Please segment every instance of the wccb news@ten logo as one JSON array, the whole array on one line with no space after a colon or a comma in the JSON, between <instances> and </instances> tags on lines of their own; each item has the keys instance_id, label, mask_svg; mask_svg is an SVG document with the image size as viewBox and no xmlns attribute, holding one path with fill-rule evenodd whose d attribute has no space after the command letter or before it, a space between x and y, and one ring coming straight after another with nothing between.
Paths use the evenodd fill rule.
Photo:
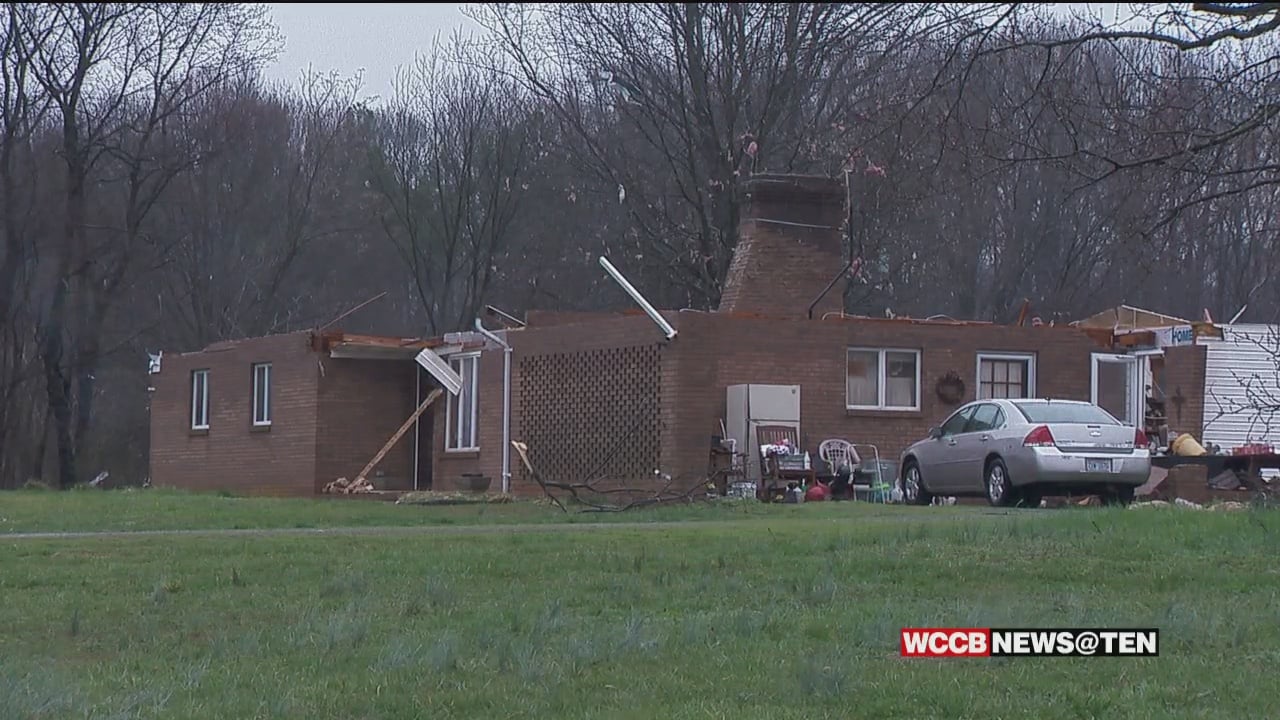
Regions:
<instances>
[{"instance_id":1,"label":"wccb news@ten logo","mask_svg":"<svg viewBox=\"0 0 1280 720\"><path fill-rule=\"evenodd\" d=\"M1159 642L1159 629L1086 629L1074 628L1052 629L960 628L903 628L901 632L901 657L1157 657Z\"/></svg>"}]
</instances>

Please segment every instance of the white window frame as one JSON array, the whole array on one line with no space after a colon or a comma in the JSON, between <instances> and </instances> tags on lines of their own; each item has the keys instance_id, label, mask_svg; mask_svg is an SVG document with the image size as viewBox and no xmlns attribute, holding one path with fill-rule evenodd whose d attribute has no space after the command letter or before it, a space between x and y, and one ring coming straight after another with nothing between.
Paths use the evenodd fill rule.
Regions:
<instances>
[{"instance_id":1,"label":"white window frame","mask_svg":"<svg viewBox=\"0 0 1280 720\"><path fill-rule=\"evenodd\" d=\"M974 395L975 400L992 400L1001 398L985 398L981 396L982 376L982 365L984 360L999 361L1025 361L1027 365L1027 371L1025 380L1027 399L1037 397L1036 380L1036 367L1037 357L1035 353L979 351L976 355Z\"/></svg>"},{"instance_id":2,"label":"white window frame","mask_svg":"<svg viewBox=\"0 0 1280 720\"><path fill-rule=\"evenodd\" d=\"M448 360L451 368L459 374L465 387L469 388L470 405L468 409L470 416L471 438L460 438L462 427L457 425L458 436L455 437L455 410L461 403L461 394L450 397L447 402L445 448L445 452L474 452L479 450L477 421L478 417L478 378L480 352L470 352L451 355ZM466 360L472 360L470 374L464 374L461 366ZM462 440L469 440L469 444L463 445Z\"/></svg>"},{"instance_id":3,"label":"white window frame","mask_svg":"<svg viewBox=\"0 0 1280 720\"><path fill-rule=\"evenodd\" d=\"M919 349L890 347L886 348L860 347L846 347L846 371L845 382L847 410L868 410L892 412L918 412L921 408L921 369L922 354ZM854 352L878 353L878 371L879 375L877 385L878 393L876 405L853 405L849 399L848 372L849 355ZM888 353L911 354L915 357L915 404L911 406L886 406L886 396L888 375L886 358Z\"/></svg>"},{"instance_id":4,"label":"white window frame","mask_svg":"<svg viewBox=\"0 0 1280 720\"><path fill-rule=\"evenodd\" d=\"M251 402L252 412L252 424L256 427L270 427L272 423L271 380L272 366L270 362L252 364L252 379L251 388L253 393ZM259 392L260 371L264 371L261 376L265 384L264 392ZM264 403L265 407L260 406L259 402L260 396Z\"/></svg>"},{"instance_id":5,"label":"white window frame","mask_svg":"<svg viewBox=\"0 0 1280 720\"><path fill-rule=\"evenodd\" d=\"M191 390L191 402L190 426L192 430L209 430L209 387L210 371L206 369L198 369L192 371L190 378ZM201 382L197 383L197 378L201 378Z\"/></svg>"}]
</instances>

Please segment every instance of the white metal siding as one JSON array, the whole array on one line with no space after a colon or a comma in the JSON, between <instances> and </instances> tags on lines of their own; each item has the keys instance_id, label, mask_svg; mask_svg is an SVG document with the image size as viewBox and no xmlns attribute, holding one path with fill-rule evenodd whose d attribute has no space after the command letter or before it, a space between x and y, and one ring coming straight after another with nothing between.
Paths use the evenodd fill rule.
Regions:
<instances>
[{"instance_id":1,"label":"white metal siding","mask_svg":"<svg viewBox=\"0 0 1280 720\"><path fill-rule=\"evenodd\" d=\"M1259 442L1280 445L1280 415L1244 408L1280 401L1280 325L1224 325L1224 339L1208 338L1201 341L1206 345L1206 368L1203 424L1204 432L1203 444L1216 443L1227 453L1232 448L1251 442Z\"/></svg>"}]
</instances>

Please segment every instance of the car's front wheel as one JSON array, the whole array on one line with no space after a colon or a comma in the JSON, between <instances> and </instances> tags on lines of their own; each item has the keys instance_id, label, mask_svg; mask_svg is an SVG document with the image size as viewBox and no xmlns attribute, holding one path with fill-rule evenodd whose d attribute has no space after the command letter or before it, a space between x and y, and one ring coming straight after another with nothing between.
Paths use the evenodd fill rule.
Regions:
<instances>
[{"instance_id":1,"label":"car's front wheel","mask_svg":"<svg viewBox=\"0 0 1280 720\"><path fill-rule=\"evenodd\" d=\"M997 458L990 461L986 467L985 480L987 499L992 506L1001 507L1006 507L1013 504L1014 494L1006 466L1001 459Z\"/></svg>"},{"instance_id":2,"label":"car's front wheel","mask_svg":"<svg viewBox=\"0 0 1280 720\"><path fill-rule=\"evenodd\" d=\"M901 481L901 487L904 503L914 505L928 505L932 500L932 494L925 489L918 463L911 459L905 465Z\"/></svg>"}]
</instances>

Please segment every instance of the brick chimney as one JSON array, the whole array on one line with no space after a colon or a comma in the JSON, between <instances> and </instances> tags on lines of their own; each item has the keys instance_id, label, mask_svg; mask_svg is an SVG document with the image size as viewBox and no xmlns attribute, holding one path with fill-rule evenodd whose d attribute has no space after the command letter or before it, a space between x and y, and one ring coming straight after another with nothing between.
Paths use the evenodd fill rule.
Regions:
<instances>
[{"instance_id":1,"label":"brick chimney","mask_svg":"<svg viewBox=\"0 0 1280 720\"><path fill-rule=\"evenodd\" d=\"M806 318L809 306L844 266L842 226L846 216L846 188L841 180L817 176L768 174L754 176L741 186L746 198L741 211L738 243L727 276L718 311L723 312L742 312L789 318ZM813 309L814 318L843 309L843 283L837 283Z\"/></svg>"}]
</instances>

